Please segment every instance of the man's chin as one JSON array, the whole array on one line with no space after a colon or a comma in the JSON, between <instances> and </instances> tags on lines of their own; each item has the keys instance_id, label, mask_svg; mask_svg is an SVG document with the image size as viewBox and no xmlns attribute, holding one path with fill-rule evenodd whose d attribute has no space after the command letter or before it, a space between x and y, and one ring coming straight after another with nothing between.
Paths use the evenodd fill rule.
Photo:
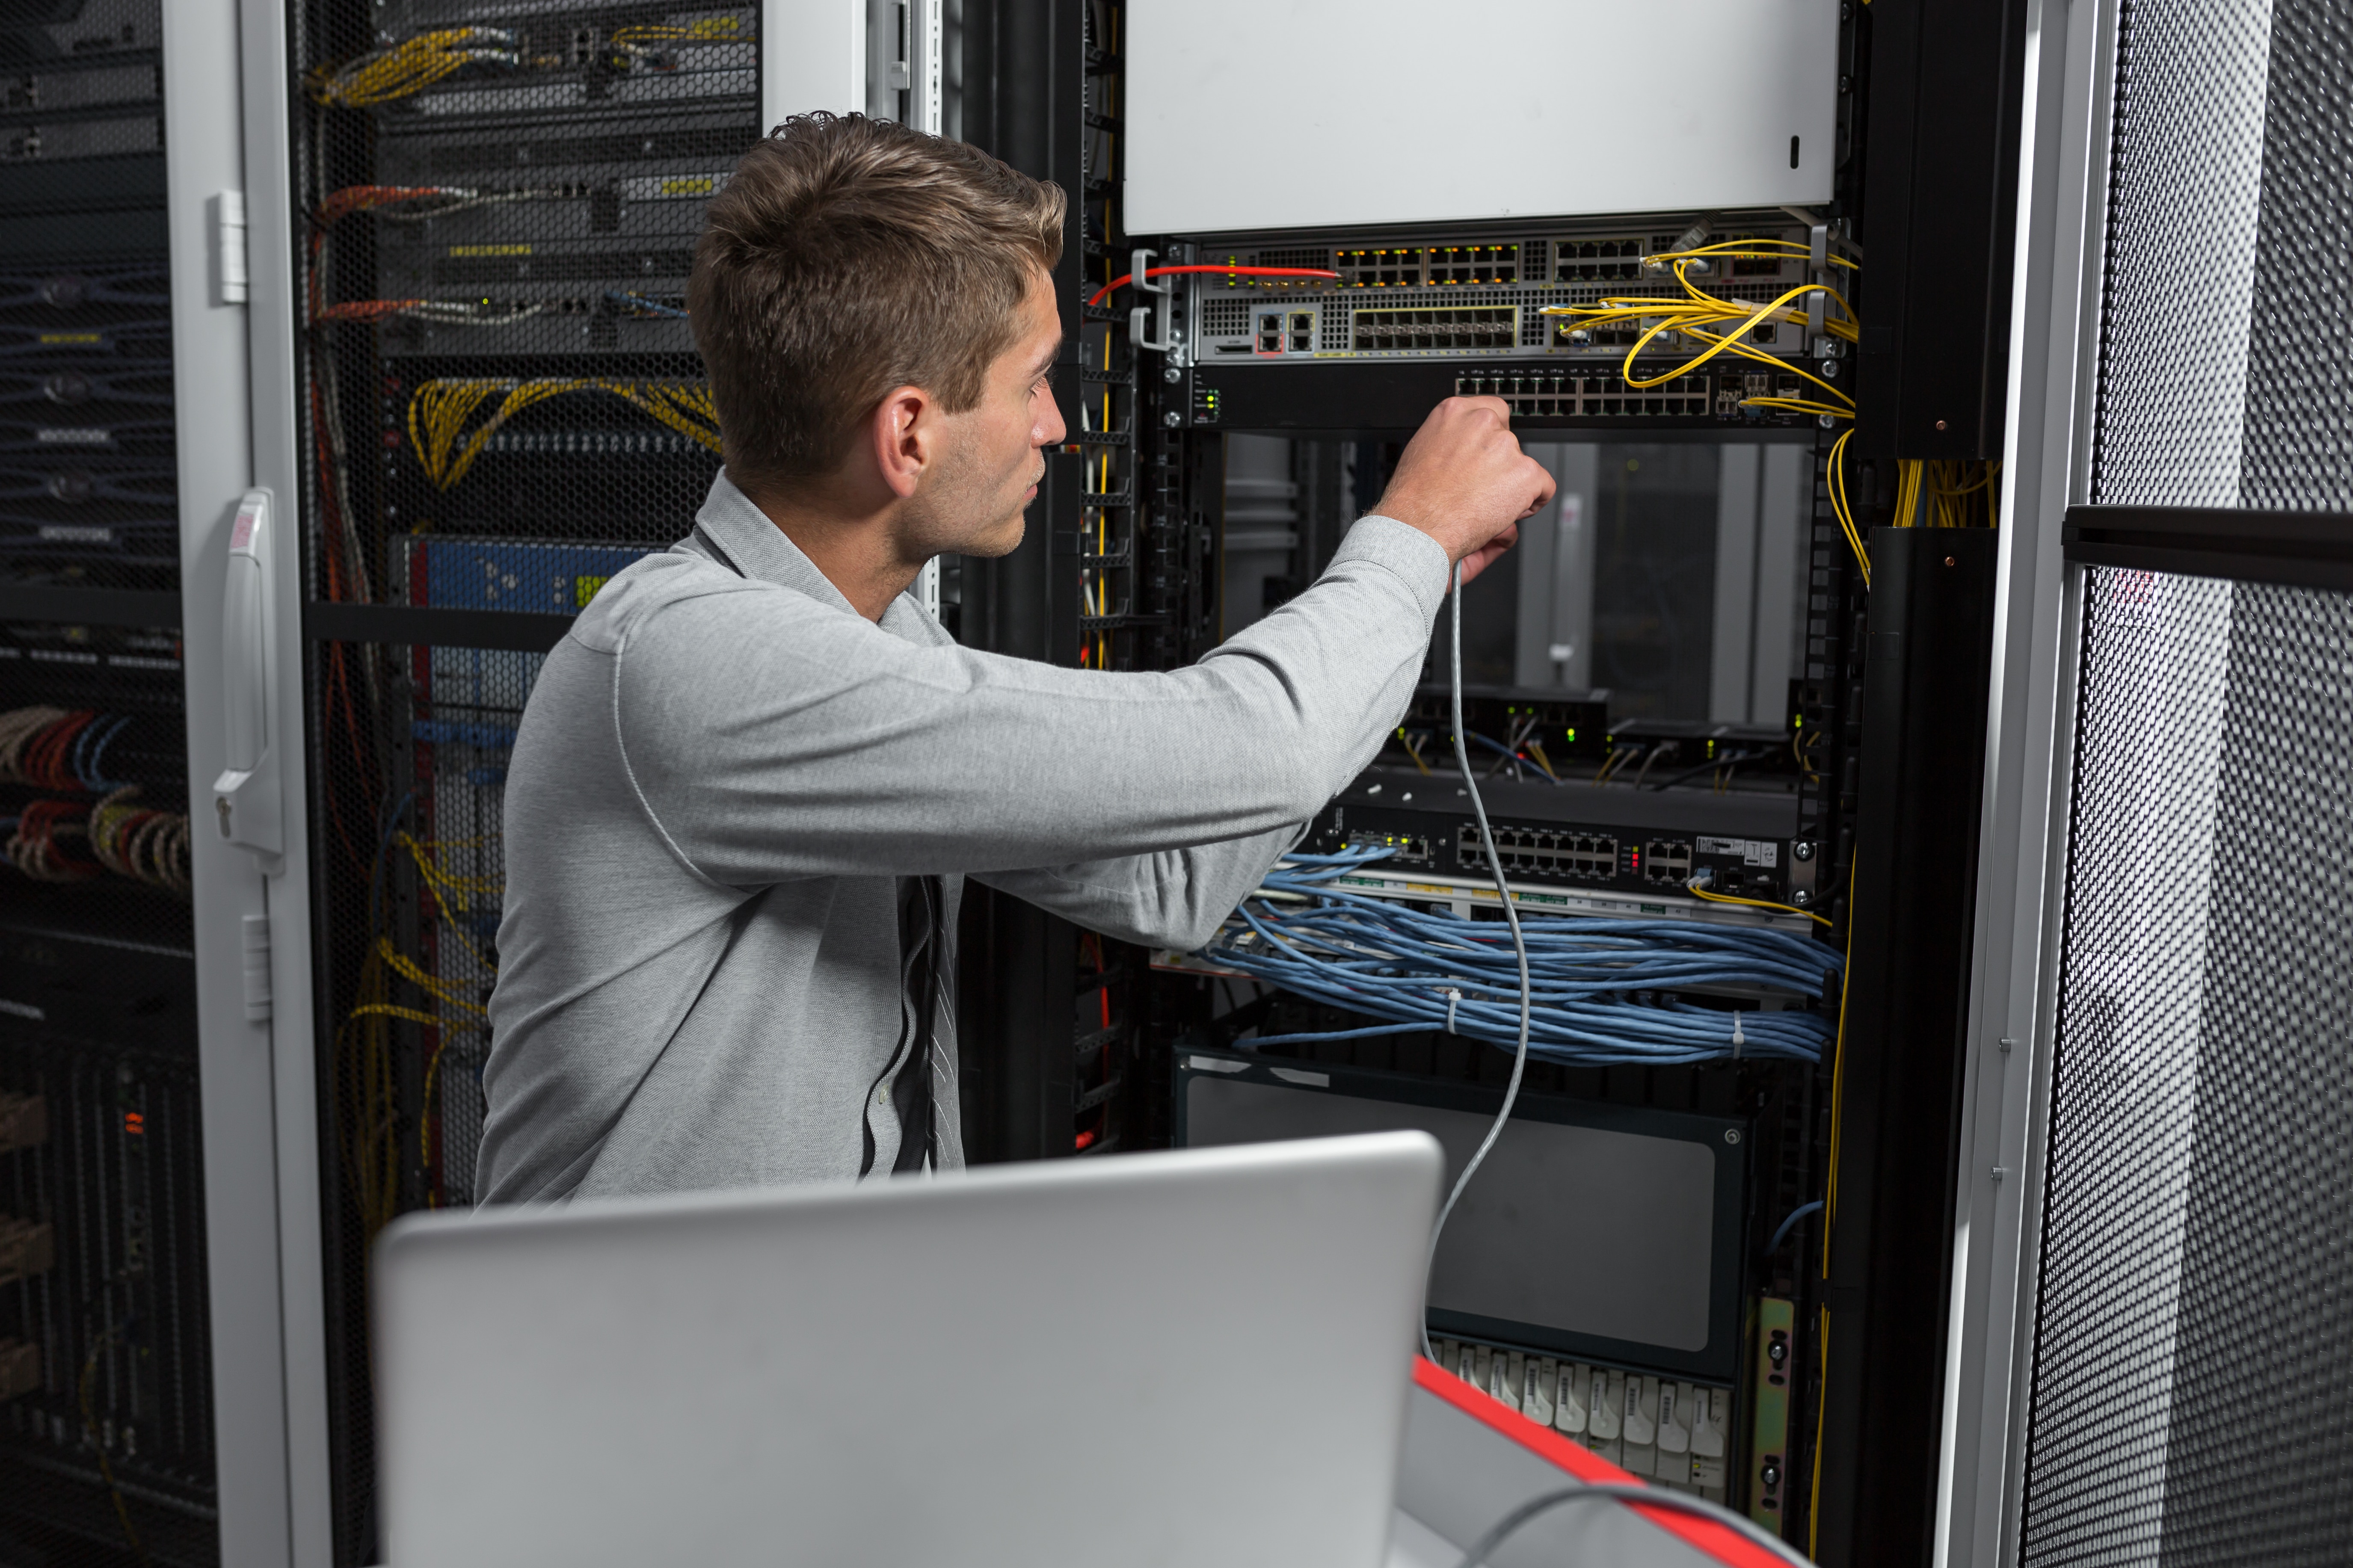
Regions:
<instances>
[{"instance_id":1,"label":"man's chin","mask_svg":"<svg viewBox=\"0 0 2353 1568\"><path fill-rule=\"evenodd\" d=\"M998 558L1010 553L1022 542L1026 531L1026 519L1023 513L1016 512L1009 519L987 528L979 530L953 547L954 552L977 558Z\"/></svg>"}]
</instances>

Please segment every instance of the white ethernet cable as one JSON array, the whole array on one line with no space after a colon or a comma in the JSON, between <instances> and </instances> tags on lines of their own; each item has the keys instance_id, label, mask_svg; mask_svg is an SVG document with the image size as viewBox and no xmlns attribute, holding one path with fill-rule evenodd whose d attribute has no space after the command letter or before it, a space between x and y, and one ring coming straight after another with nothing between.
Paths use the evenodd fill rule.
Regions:
<instances>
[{"instance_id":1,"label":"white ethernet cable","mask_svg":"<svg viewBox=\"0 0 2353 1568\"><path fill-rule=\"evenodd\" d=\"M1528 951L1464 744L1461 634L1461 621L1462 568L1458 561L1453 571L1450 671L1453 737L1457 761L1477 819L1482 847L1513 940L1517 962L1520 993L1518 1040L1513 1068L1501 1108L1486 1135L1456 1180L1433 1226L1425 1263L1422 1342L1425 1358L1434 1361L1428 1328L1428 1283L1444 1227L1459 1199L1504 1131L1518 1095L1528 1058L1533 1000Z\"/></svg>"}]
</instances>

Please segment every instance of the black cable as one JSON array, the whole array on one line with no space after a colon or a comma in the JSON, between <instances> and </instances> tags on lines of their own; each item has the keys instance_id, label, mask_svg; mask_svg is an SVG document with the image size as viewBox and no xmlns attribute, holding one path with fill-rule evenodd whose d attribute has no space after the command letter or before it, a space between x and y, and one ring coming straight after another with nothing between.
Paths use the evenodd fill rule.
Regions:
<instances>
[{"instance_id":1,"label":"black cable","mask_svg":"<svg viewBox=\"0 0 2353 1568\"><path fill-rule=\"evenodd\" d=\"M1658 784L1638 785L1655 791L1662 791L1701 773L1738 765L1761 759L1766 753L1754 750L1730 752L1721 757L1708 761L1665 777Z\"/></svg>"},{"instance_id":2,"label":"black cable","mask_svg":"<svg viewBox=\"0 0 2353 1568\"><path fill-rule=\"evenodd\" d=\"M1809 1561L1750 1521L1717 1504L1687 1494L1636 1483L1599 1483L1581 1484L1540 1495L1523 1503L1506 1514L1472 1546L1456 1568L1482 1568L1494 1550L1529 1521L1565 1503L1600 1497L1660 1508L1705 1520L1733 1531L1794 1568L1814 1568Z\"/></svg>"}]
</instances>

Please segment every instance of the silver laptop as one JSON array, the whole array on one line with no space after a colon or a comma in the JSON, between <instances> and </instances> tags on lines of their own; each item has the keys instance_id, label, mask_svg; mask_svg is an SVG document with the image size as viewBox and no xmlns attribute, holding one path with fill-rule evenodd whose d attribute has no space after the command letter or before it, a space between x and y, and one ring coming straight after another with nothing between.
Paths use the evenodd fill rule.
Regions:
<instances>
[{"instance_id":1,"label":"silver laptop","mask_svg":"<svg viewBox=\"0 0 2353 1568\"><path fill-rule=\"evenodd\" d=\"M1156 1568L1375 1568L1383 1559L1441 1154L1427 1134L1401 1133L999 1167L927 1181L623 1200L404 1218L381 1242L375 1275L382 1507L392 1568L643 1568L662 1563L986 1568L1052 1563L1148 1563Z\"/></svg>"}]
</instances>

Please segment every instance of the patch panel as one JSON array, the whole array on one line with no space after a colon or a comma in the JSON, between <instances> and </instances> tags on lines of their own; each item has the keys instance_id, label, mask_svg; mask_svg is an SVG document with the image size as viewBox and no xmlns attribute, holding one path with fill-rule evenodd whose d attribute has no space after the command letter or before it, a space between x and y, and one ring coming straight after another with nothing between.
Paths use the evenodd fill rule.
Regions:
<instances>
[{"instance_id":1,"label":"patch panel","mask_svg":"<svg viewBox=\"0 0 2353 1568\"><path fill-rule=\"evenodd\" d=\"M1522 1415L1568 1436L1609 1461L1660 1485L1721 1503L1726 1500L1732 1426L1732 1389L1585 1363L1496 1344L1446 1338L1432 1342L1439 1366Z\"/></svg>"}]
</instances>

